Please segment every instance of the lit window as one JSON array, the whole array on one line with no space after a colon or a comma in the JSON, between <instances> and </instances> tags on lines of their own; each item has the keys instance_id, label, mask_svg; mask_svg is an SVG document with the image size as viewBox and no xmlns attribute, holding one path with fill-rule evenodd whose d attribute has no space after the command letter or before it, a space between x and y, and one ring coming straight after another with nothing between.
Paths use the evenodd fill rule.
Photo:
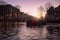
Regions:
<instances>
[{"instance_id":1,"label":"lit window","mask_svg":"<svg viewBox=\"0 0 60 40\"><path fill-rule=\"evenodd\" d=\"M0 16L1 21L2 19L2 17Z\"/></svg>"},{"instance_id":2,"label":"lit window","mask_svg":"<svg viewBox=\"0 0 60 40\"><path fill-rule=\"evenodd\" d=\"M9 16L12 16L12 14L9 14Z\"/></svg>"},{"instance_id":3,"label":"lit window","mask_svg":"<svg viewBox=\"0 0 60 40\"><path fill-rule=\"evenodd\" d=\"M17 17L17 14L15 14L15 17Z\"/></svg>"}]
</instances>

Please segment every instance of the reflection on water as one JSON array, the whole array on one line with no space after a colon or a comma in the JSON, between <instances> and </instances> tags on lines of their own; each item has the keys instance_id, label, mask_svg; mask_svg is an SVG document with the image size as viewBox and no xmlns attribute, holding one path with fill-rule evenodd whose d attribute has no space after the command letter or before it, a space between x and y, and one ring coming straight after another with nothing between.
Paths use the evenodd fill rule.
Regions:
<instances>
[{"instance_id":1,"label":"reflection on water","mask_svg":"<svg viewBox=\"0 0 60 40\"><path fill-rule=\"evenodd\" d=\"M22 23L19 23L19 26L18 27L8 27L8 30L6 31L6 30L4 30L2 28L3 32L0 31L0 40L60 40L60 25L43 25L41 27L33 26L34 28L33 29L29 27L26 26L26 23L22 22ZM17 26L16 24L15 26ZM14 24L13 24L14 25ZM0 29L1 30L1 29ZM5 31L5 32L4 32Z\"/></svg>"},{"instance_id":2,"label":"reflection on water","mask_svg":"<svg viewBox=\"0 0 60 40\"><path fill-rule=\"evenodd\" d=\"M53 26L47 25L43 26L45 27L39 28L33 28L33 31L32 28L28 27L25 25L24 26L22 25L20 29L20 31L18 35L20 38L22 40L60 40L59 37L60 39L60 36L56 34L59 34L57 27L58 26L54 26L52 25ZM36 27L37 27L37 26L36 25ZM49 29L49 27L50 27L50 28ZM53 33L50 33L51 32Z\"/></svg>"}]
</instances>

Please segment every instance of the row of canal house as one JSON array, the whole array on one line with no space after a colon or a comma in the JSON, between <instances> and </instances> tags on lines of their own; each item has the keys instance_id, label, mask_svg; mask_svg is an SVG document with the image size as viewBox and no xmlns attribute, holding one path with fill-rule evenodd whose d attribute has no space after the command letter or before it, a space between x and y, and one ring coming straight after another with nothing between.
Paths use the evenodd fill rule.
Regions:
<instances>
[{"instance_id":1,"label":"row of canal house","mask_svg":"<svg viewBox=\"0 0 60 40\"><path fill-rule=\"evenodd\" d=\"M22 12L17 8L9 4L5 5L0 5L0 31L2 31L2 29L6 30L6 31L10 28L19 26L19 22L23 22L27 20L30 20L32 17L26 14L23 13L25 12Z\"/></svg>"},{"instance_id":2,"label":"row of canal house","mask_svg":"<svg viewBox=\"0 0 60 40\"><path fill-rule=\"evenodd\" d=\"M32 16L30 16L26 14L24 12L21 12L19 9L9 4L6 5L0 5L0 38L2 40L3 39L5 40L6 39L7 40L13 39L14 40L14 39L17 39L18 40L19 39L17 35L18 35L18 32L21 24L23 24L23 22L26 22L27 20L31 20L32 19ZM22 23L21 22L22 22ZM21 23L21 24L20 23Z\"/></svg>"},{"instance_id":3,"label":"row of canal house","mask_svg":"<svg viewBox=\"0 0 60 40\"><path fill-rule=\"evenodd\" d=\"M35 21L35 18L29 15L25 14L24 12L21 12L19 9L9 4L6 5L0 5L0 24L4 25L5 24L6 25L10 24L11 25L11 24L15 24L16 23L16 24L20 22L28 21L27 25L29 23L30 20L32 22L32 18L36 23L38 24L37 22L39 22L39 24L41 24L41 21ZM49 22L52 22L53 23L53 22L59 22L60 19L60 9L59 8L60 8L60 6L57 7L54 9L54 7L49 8L47 11L46 17L45 17L45 20L42 21L43 23L42 24L47 24L45 23L45 20L46 20L46 22L50 23ZM14 23L14 22L16 22ZM3 24L2 23L3 23ZM0 25L1 26L1 25Z\"/></svg>"},{"instance_id":4,"label":"row of canal house","mask_svg":"<svg viewBox=\"0 0 60 40\"><path fill-rule=\"evenodd\" d=\"M3 25L5 25L3 24L7 25L11 22L12 22L15 23L13 22L18 21L18 17L19 19L18 15L20 12L18 8L17 10L17 8L12 6L9 4L7 5L0 5L0 22L3 22L2 26ZM11 23L11 24L12 24L13 23Z\"/></svg>"},{"instance_id":5,"label":"row of canal house","mask_svg":"<svg viewBox=\"0 0 60 40\"><path fill-rule=\"evenodd\" d=\"M54 8L53 6L51 7L47 10L47 15L46 13L45 19L47 23L51 24L55 23L53 24L59 24L60 22L60 4L59 6Z\"/></svg>"}]
</instances>

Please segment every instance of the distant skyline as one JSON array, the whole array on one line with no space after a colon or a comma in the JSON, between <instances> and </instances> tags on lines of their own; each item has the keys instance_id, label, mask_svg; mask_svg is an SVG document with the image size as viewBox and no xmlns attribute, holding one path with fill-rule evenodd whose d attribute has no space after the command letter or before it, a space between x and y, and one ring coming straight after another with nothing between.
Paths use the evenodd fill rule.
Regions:
<instances>
[{"instance_id":1,"label":"distant skyline","mask_svg":"<svg viewBox=\"0 0 60 40\"><path fill-rule=\"evenodd\" d=\"M43 5L49 2L52 2L54 6L58 6L60 4L60 0L3 0L9 4L12 4L14 6L19 5L21 8L20 7L21 11L31 14L33 14L37 13L38 7L41 5L45 6Z\"/></svg>"}]
</instances>

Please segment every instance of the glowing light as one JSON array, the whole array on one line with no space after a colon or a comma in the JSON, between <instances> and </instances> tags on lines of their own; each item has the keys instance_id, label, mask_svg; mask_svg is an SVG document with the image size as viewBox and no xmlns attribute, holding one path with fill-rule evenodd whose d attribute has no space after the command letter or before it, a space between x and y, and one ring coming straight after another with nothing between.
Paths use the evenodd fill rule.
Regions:
<instances>
[{"instance_id":1,"label":"glowing light","mask_svg":"<svg viewBox=\"0 0 60 40\"><path fill-rule=\"evenodd\" d=\"M37 13L37 10L33 10L35 11L30 12L30 16L31 15L38 19L44 19L46 13L43 11L38 11Z\"/></svg>"},{"instance_id":2,"label":"glowing light","mask_svg":"<svg viewBox=\"0 0 60 40\"><path fill-rule=\"evenodd\" d=\"M30 12L30 16L31 15L35 17L37 17L37 11L33 10L35 11Z\"/></svg>"},{"instance_id":3,"label":"glowing light","mask_svg":"<svg viewBox=\"0 0 60 40\"><path fill-rule=\"evenodd\" d=\"M45 18L45 14L46 14L45 10L43 8L38 10L38 15L41 20L43 20Z\"/></svg>"}]
</instances>

